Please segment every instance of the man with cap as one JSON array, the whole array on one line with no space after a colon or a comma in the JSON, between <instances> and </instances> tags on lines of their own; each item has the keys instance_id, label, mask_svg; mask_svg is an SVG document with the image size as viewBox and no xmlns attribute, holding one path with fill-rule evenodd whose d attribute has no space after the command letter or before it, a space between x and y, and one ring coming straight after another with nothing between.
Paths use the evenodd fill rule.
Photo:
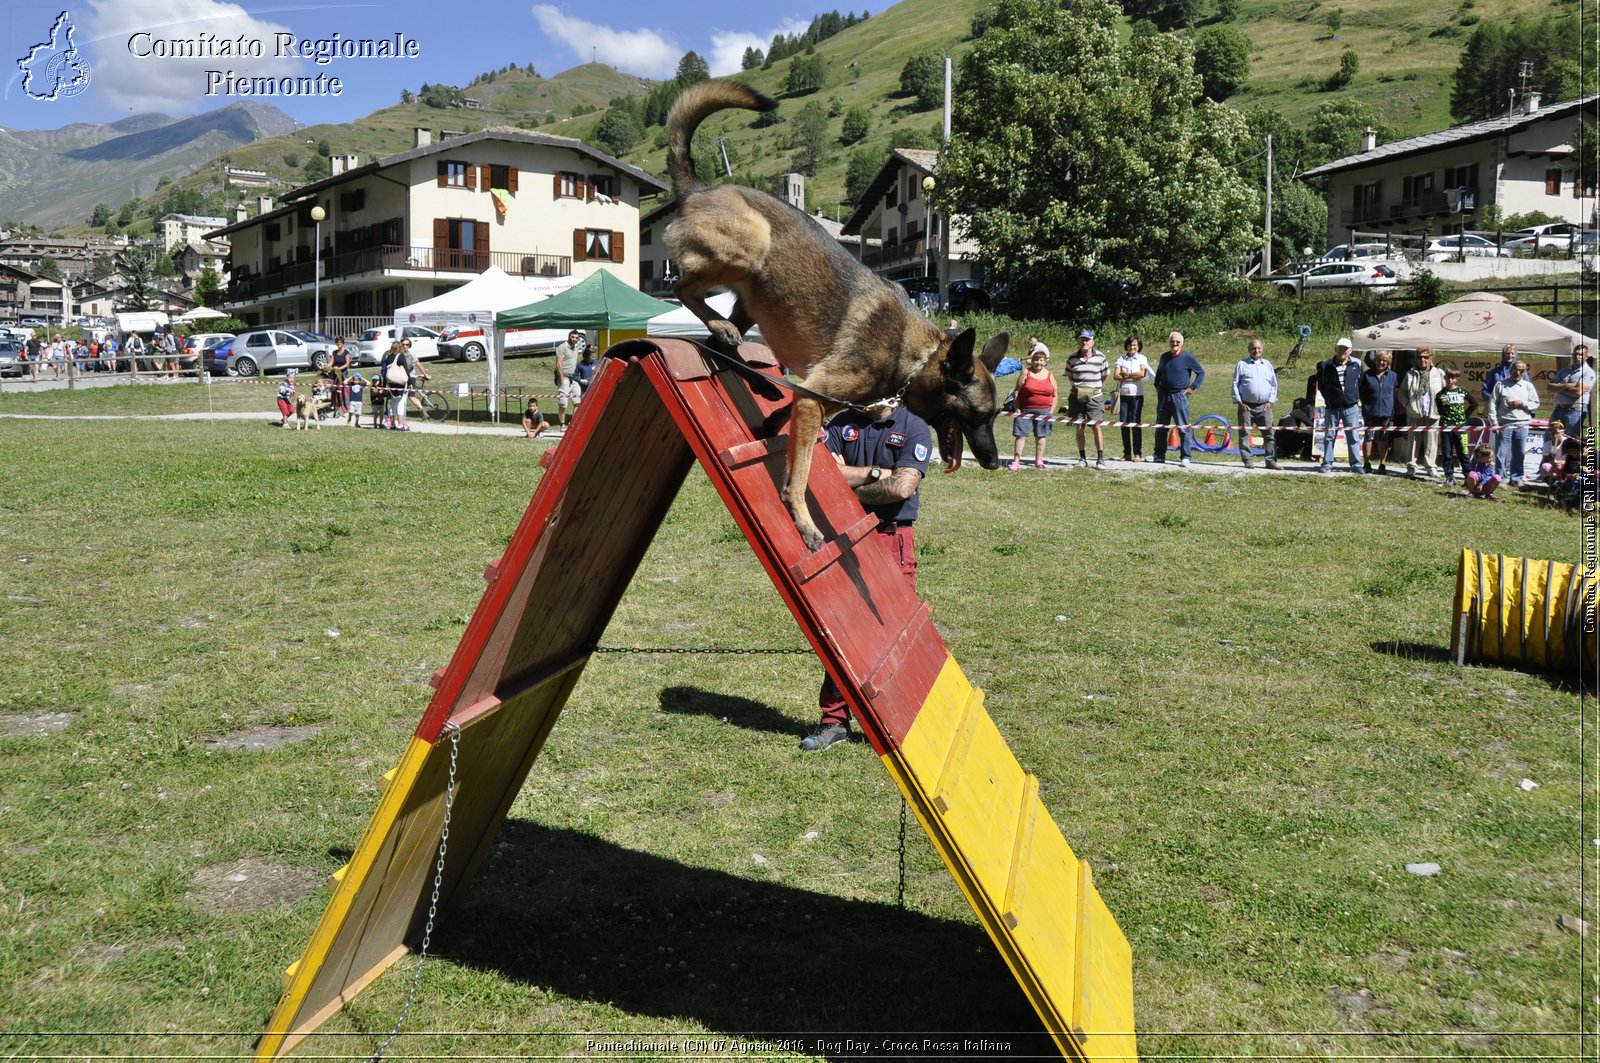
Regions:
<instances>
[{"instance_id":1,"label":"man with cap","mask_svg":"<svg viewBox=\"0 0 1600 1063\"><path fill-rule=\"evenodd\" d=\"M1071 418L1092 421L1097 457L1095 468L1106 469L1104 458L1104 442L1102 422L1104 413L1104 385L1110 373L1109 361L1094 345L1095 333L1086 327L1078 335L1078 349L1068 359L1065 372L1070 386L1066 411ZM1076 440L1079 457L1076 464L1080 467L1087 467L1085 448L1085 424L1079 423L1076 430Z\"/></svg>"},{"instance_id":2,"label":"man with cap","mask_svg":"<svg viewBox=\"0 0 1600 1063\"><path fill-rule=\"evenodd\" d=\"M1325 432L1320 473L1332 472L1334 449L1341 426L1345 433L1350 471L1360 475L1363 470L1361 463L1363 423L1360 404L1360 386L1363 368L1359 361L1351 357L1353 346L1349 338L1341 337L1336 342L1335 356L1318 364L1316 382L1325 402Z\"/></svg>"},{"instance_id":3,"label":"man with cap","mask_svg":"<svg viewBox=\"0 0 1600 1063\"><path fill-rule=\"evenodd\" d=\"M1192 441L1189 397L1204 383L1205 373L1199 362L1184 349L1184 336L1175 330L1169 336L1169 349L1160 355L1155 372L1155 381L1158 395L1154 463L1166 463L1167 433L1162 430L1175 423L1181 428L1180 443L1181 466L1189 468Z\"/></svg>"}]
</instances>

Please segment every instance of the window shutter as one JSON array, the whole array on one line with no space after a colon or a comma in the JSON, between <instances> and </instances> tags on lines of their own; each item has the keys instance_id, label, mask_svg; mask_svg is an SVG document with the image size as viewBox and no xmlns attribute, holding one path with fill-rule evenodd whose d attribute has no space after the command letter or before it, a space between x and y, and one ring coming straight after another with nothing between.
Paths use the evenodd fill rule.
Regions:
<instances>
[{"instance_id":1,"label":"window shutter","mask_svg":"<svg viewBox=\"0 0 1600 1063\"><path fill-rule=\"evenodd\" d=\"M574 262L584 261L586 257L586 230L580 228L573 230L573 258Z\"/></svg>"},{"instance_id":2,"label":"window shutter","mask_svg":"<svg viewBox=\"0 0 1600 1063\"><path fill-rule=\"evenodd\" d=\"M448 171L446 162L442 161L437 161L437 187L446 187L448 183Z\"/></svg>"},{"instance_id":3,"label":"window shutter","mask_svg":"<svg viewBox=\"0 0 1600 1063\"><path fill-rule=\"evenodd\" d=\"M449 243L449 219L435 218L433 224L433 246L437 249L447 248Z\"/></svg>"},{"instance_id":4,"label":"window shutter","mask_svg":"<svg viewBox=\"0 0 1600 1063\"><path fill-rule=\"evenodd\" d=\"M583 200L587 200L592 198L590 184L586 177L579 175L576 178L576 191L577 197Z\"/></svg>"},{"instance_id":5,"label":"window shutter","mask_svg":"<svg viewBox=\"0 0 1600 1063\"><path fill-rule=\"evenodd\" d=\"M518 188L518 171L513 167L508 167L507 178L507 191L513 193L517 192Z\"/></svg>"},{"instance_id":6,"label":"window shutter","mask_svg":"<svg viewBox=\"0 0 1600 1063\"><path fill-rule=\"evenodd\" d=\"M480 222L473 225L474 241L473 251L477 254L486 256L489 250L489 225Z\"/></svg>"},{"instance_id":7,"label":"window shutter","mask_svg":"<svg viewBox=\"0 0 1600 1063\"><path fill-rule=\"evenodd\" d=\"M560 198L562 190L562 176L559 171L554 174L553 181L553 194L555 198Z\"/></svg>"},{"instance_id":8,"label":"window shutter","mask_svg":"<svg viewBox=\"0 0 1600 1063\"><path fill-rule=\"evenodd\" d=\"M624 234L619 231L613 231L611 235L611 261L619 263L624 262Z\"/></svg>"}]
</instances>

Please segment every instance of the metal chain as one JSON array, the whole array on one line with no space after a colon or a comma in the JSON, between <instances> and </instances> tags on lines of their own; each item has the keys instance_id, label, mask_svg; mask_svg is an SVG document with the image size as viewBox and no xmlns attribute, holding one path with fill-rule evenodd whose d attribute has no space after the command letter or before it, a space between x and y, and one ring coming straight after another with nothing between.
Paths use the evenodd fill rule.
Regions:
<instances>
[{"instance_id":1,"label":"metal chain","mask_svg":"<svg viewBox=\"0 0 1600 1063\"><path fill-rule=\"evenodd\" d=\"M796 648L741 648L719 647L636 647L596 645L593 652L606 653L639 654L697 654L720 655L807 655L814 653L810 647Z\"/></svg>"},{"instance_id":2,"label":"metal chain","mask_svg":"<svg viewBox=\"0 0 1600 1063\"><path fill-rule=\"evenodd\" d=\"M906 869L907 803L902 793L900 805L899 827L897 908L905 910Z\"/></svg>"},{"instance_id":3,"label":"metal chain","mask_svg":"<svg viewBox=\"0 0 1600 1063\"><path fill-rule=\"evenodd\" d=\"M456 792L460 726L453 722L446 722L445 729L450 736L451 746L449 772L445 801L444 817L440 838L427 918L416 964L404 1003L388 1035L368 1058L368 1063L376 1063L399 1034L407 1019L419 989L421 973L430 946L442 884L454 797Z\"/></svg>"}]
</instances>

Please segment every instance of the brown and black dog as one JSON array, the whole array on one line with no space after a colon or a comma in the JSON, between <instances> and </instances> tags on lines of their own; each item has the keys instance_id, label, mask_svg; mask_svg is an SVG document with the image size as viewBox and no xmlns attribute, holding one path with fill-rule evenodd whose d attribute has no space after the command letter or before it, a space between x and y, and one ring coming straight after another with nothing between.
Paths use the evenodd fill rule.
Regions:
<instances>
[{"instance_id":1,"label":"brown and black dog","mask_svg":"<svg viewBox=\"0 0 1600 1063\"><path fill-rule=\"evenodd\" d=\"M664 234L681 273L674 294L709 327L714 343L732 352L753 322L780 362L810 390L839 402L829 403L798 395L793 402L784 499L807 546L814 551L824 542L804 499L815 439L824 419L850 404L870 406L895 396L934 428L947 473L960 467L965 440L984 469L1000 466L992 425L997 408L993 371L1008 347L1008 334L995 335L977 356L971 328L952 337L917 313L903 290L871 273L808 215L763 192L736 185L707 186L698 180L690 153L691 137L704 118L725 108L771 111L776 102L737 82L711 80L692 85L679 96L668 117L668 166L682 212ZM725 320L704 299L718 288L734 292L738 299Z\"/></svg>"}]
</instances>

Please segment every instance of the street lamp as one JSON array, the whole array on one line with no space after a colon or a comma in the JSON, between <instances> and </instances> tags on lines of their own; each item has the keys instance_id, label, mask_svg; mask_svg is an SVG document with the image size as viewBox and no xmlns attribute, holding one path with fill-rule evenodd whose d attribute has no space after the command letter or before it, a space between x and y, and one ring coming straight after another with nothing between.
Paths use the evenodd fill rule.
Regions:
<instances>
[{"instance_id":1,"label":"street lamp","mask_svg":"<svg viewBox=\"0 0 1600 1063\"><path fill-rule=\"evenodd\" d=\"M326 217L326 210L319 204L312 207L310 215L315 224L314 243L314 316L313 333L320 333L320 251L321 247L320 234L320 224Z\"/></svg>"},{"instance_id":2,"label":"street lamp","mask_svg":"<svg viewBox=\"0 0 1600 1063\"><path fill-rule=\"evenodd\" d=\"M940 225L938 247L936 252L938 265L937 276L939 305L943 308L948 297L948 250L946 240L946 234L948 218L945 218L946 225ZM926 197L931 195L938 186L934 176L930 174L922 178L921 185ZM939 217L930 204L928 212L930 224L939 224Z\"/></svg>"}]
</instances>

